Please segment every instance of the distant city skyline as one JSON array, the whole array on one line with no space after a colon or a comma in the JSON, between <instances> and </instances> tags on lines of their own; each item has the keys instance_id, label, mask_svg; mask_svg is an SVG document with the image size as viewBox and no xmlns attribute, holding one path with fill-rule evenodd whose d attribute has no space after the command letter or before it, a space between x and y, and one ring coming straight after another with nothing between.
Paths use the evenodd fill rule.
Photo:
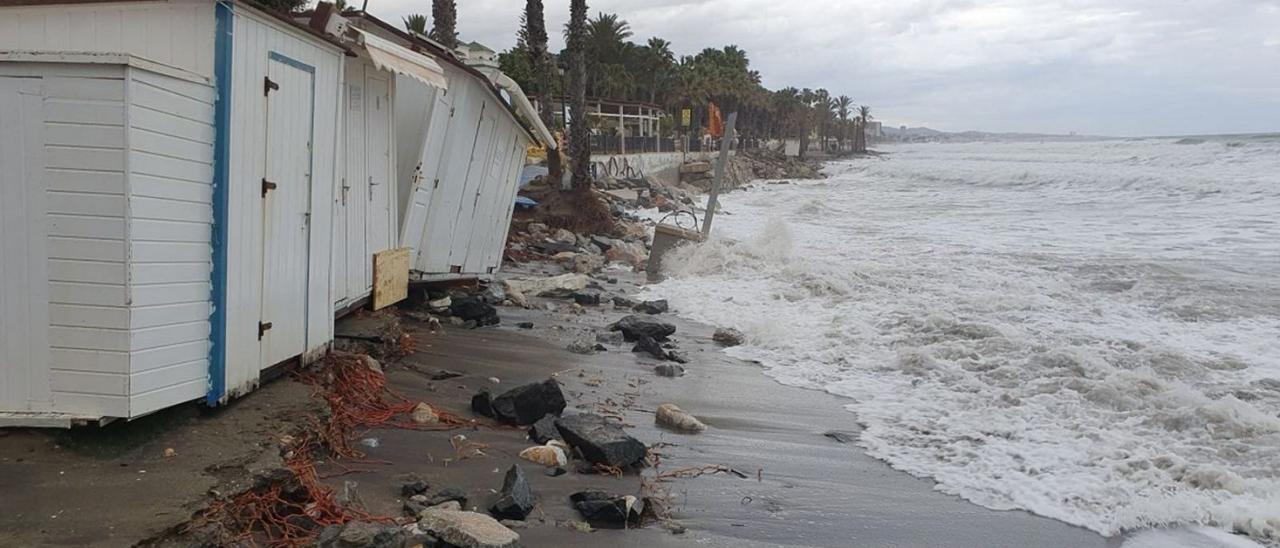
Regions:
<instances>
[{"instance_id":1,"label":"distant city skyline","mask_svg":"<svg viewBox=\"0 0 1280 548\"><path fill-rule=\"evenodd\" d=\"M671 41L677 54L692 54L704 48L735 44L745 49L770 90L787 86L819 88L850 95L889 125L923 126L946 131L1034 132L1129 136L1280 132L1280 0L1199 0L1191 3L1156 0L998 0L989 2L924 0L870 0L854 3L804 2L789 0L601 0L588 3L592 17L600 12L617 13L630 24L637 43L655 35ZM524 2L517 0L467 0L458 2L460 35L500 51L513 47ZM431 13L427 0L369 0L371 14L397 24L408 13ZM569 1L544 1L553 50L560 50Z\"/></svg>"}]
</instances>

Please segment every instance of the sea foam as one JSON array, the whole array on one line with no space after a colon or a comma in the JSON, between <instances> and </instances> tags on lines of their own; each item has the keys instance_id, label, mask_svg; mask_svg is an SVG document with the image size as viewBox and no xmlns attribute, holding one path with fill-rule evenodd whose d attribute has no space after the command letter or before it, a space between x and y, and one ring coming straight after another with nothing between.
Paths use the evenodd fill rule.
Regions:
<instances>
[{"instance_id":1,"label":"sea foam","mask_svg":"<svg viewBox=\"0 0 1280 548\"><path fill-rule=\"evenodd\" d=\"M1198 523L1272 540L1280 537L1280 290L1273 279L1280 270L1280 187L1267 178L1280 171L1280 142L1176 144L1171 140L899 146L887 160L861 160L831 165L832 178L817 183L771 185L722 197L726 213L716 217L716 238L675 251L666 259L669 279L647 291L669 299L681 315L745 332L747 344L726 351L762 362L770 375L785 383L848 396L865 451L901 470L938 481L937 489L994 509L1024 509L1111 535L1155 526Z\"/></svg>"}]
</instances>

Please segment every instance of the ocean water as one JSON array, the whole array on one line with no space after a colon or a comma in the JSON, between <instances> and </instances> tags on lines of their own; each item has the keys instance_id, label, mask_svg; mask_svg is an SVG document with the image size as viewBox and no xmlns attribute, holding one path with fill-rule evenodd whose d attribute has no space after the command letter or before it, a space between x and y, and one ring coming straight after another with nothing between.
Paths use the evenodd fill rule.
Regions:
<instances>
[{"instance_id":1,"label":"ocean water","mask_svg":"<svg viewBox=\"0 0 1280 548\"><path fill-rule=\"evenodd\" d=\"M668 299L680 315L746 332L748 344L727 351L758 362L778 381L849 397L850 421L863 425L860 443L867 453L911 474L934 478L939 489L993 509L1024 509L1110 535L1171 524L1201 524L1274 542L1280 530L1280 136L1194 140L1163 139L1041 143L908 144L883 146L886 157L828 164L828 180L764 185L724 196L713 241L681 249L667 261L672 277L647 292Z\"/></svg>"}]
</instances>

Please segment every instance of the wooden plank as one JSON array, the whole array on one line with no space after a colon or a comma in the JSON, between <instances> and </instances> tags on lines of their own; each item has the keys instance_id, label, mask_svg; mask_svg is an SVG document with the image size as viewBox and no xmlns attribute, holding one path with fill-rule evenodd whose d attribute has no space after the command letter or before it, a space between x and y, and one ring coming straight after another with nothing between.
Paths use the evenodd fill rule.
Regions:
<instances>
[{"instance_id":1,"label":"wooden plank","mask_svg":"<svg viewBox=\"0 0 1280 548\"><path fill-rule=\"evenodd\" d=\"M408 279L411 248L403 247L376 253L373 258L373 286L372 309L378 310L407 298L408 294Z\"/></svg>"}]
</instances>

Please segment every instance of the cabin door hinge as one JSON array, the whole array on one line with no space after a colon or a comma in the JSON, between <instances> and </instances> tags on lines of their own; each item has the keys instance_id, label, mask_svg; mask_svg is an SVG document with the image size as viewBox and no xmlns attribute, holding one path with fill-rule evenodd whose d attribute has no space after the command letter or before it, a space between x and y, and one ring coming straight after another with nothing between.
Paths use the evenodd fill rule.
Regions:
<instances>
[{"instance_id":1,"label":"cabin door hinge","mask_svg":"<svg viewBox=\"0 0 1280 548\"><path fill-rule=\"evenodd\" d=\"M273 81L268 77L264 77L264 96L268 96L271 91L279 90L279 84Z\"/></svg>"},{"instance_id":2,"label":"cabin door hinge","mask_svg":"<svg viewBox=\"0 0 1280 548\"><path fill-rule=\"evenodd\" d=\"M259 322L258 327L258 339L261 341L266 331L269 331L272 327L272 322Z\"/></svg>"},{"instance_id":3,"label":"cabin door hinge","mask_svg":"<svg viewBox=\"0 0 1280 548\"><path fill-rule=\"evenodd\" d=\"M450 117L453 117L455 112L456 108L451 106L450 111Z\"/></svg>"},{"instance_id":4,"label":"cabin door hinge","mask_svg":"<svg viewBox=\"0 0 1280 548\"><path fill-rule=\"evenodd\" d=\"M266 197L268 192L277 189L277 184L273 182L269 181L265 178L263 178L262 181L261 193L264 198Z\"/></svg>"}]
</instances>

